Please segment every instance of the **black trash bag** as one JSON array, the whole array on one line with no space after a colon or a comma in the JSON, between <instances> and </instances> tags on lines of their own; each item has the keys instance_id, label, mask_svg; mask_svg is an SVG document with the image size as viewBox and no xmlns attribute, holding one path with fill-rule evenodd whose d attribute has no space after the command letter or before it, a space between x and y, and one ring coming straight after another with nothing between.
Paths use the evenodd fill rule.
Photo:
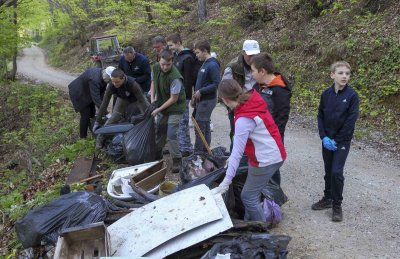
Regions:
<instances>
[{"instance_id":1,"label":"black trash bag","mask_svg":"<svg viewBox=\"0 0 400 259\"><path fill-rule=\"evenodd\" d=\"M124 153L127 163L131 165L135 165L155 161L155 130L154 119L151 113L151 106L149 106L145 113L137 116L132 117L131 121L135 126L129 131L124 134Z\"/></svg>"},{"instance_id":2,"label":"black trash bag","mask_svg":"<svg viewBox=\"0 0 400 259\"><path fill-rule=\"evenodd\" d=\"M222 167L200 178L194 179L193 181L183 184L177 186L173 191L174 192L180 191L189 188L202 184L204 184L210 188L216 187L215 186L222 181L225 175L226 169Z\"/></svg>"},{"instance_id":3,"label":"black trash bag","mask_svg":"<svg viewBox=\"0 0 400 259\"><path fill-rule=\"evenodd\" d=\"M106 154L116 163L126 163L124 153L124 147L123 142L124 144L124 138L122 133L115 135L112 140L111 143L109 143L106 150Z\"/></svg>"},{"instance_id":4,"label":"black trash bag","mask_svg":"<svg viewBox=\"0 0 400 259\"><path fill-rule=\"evenodd\" d=\"M104 199L98 195L88 192L80 191L63 195L53 200L48 203L30 211L22 218L18 219L15 225L17 236L24 248L34 247L38 246L43 242L46 244L56 244L58 237L65 228L77 226L81 226L92 223L104 221L107 215L108 205Z\"/></svg>"},{"instance_id":5,"label":"black trash bag","mask_svg":"<svg viewBox=\"0 0 400 259\"><path fill-rule=\"evenodd\" d=\"M245 212L243 203L240 196L244 185L247 179L248 167L243 167L238 168L236 175L232 181L231 187L232 191L227 192L226 196L224 198L228 211L235 217L242 219L244 218L244 214ZM273 201L281 207L288 199L284 193L281 187L276 184L272 179L266 185L262 191L261 202L266 198Z\"/></svg>"},{"instance_id":6,"label":"black trash bag","mask_svg":"<svg viewBox=\"0 0 400 259\"><path fill-rule=\"evenodd\" d=\"M196 179L201 178L222 167L225 165L225 162L228 157L224 156L212 156L207 153L200 152L196 152L196 153L190 156L182 158L182 169L180 173L180 176L182 183L188 183Z\"/></svg>"},{"instance_id":7,"label":"black trash bag","mask_svg":"<svg viewBox=\"0 0 400 259\"><path fill-rule=\"evenodd\" d=\"M288 251L287 246L291 239L291 237L283 235L259 234L253 235L245 235L237 237L232 240L227 242L219 243L215 244L201 259L213 259L219 254L224 254L231 253L230 258L233 259L250 258L255 259L274 258L283 259L287 258Z\"/></svg>"},{"instance_id":8,"label":"black trash bag","mask_svg":"<svg viewBox=\"0 0 400 259\"><path fill-rule=\"evenodd\" d=\"M263 197L273 201L280 206L281 206L288 201L288 197L285 194L282 189L276 182L271 179L266 186L262 191L262 193Z\"/></svg>"}]
</instances>

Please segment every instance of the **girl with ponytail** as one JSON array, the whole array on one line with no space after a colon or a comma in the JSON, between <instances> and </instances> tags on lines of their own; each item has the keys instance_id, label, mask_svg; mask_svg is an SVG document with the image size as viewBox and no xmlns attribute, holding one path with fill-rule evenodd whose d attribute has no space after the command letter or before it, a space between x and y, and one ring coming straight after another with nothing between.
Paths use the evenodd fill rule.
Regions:
<instances>
[{"instance_id":1,"label":"girl with ponytail","mask_svg":"<svg viewBox=\"0 0 400 259\"><path fill-rule=\"evenodd\" d=\"M241 194L241 198L245 208L245 220L265 221L266 219L261 204L261 192L272 176L282 165L286 158L286 154L279 131L260 94L253 90L248 92L244 92L238 83L232 79L226 79L221 81L218 87L218 94L220 99L230 108L234 111L235 132L232 151L227 163L227 170L224 179L219 186L212 190L213 194L220 193L225 193L229 188L235 175L244 151L248 157L249 168L247 178Z\"/></svg>"}]
</instances>

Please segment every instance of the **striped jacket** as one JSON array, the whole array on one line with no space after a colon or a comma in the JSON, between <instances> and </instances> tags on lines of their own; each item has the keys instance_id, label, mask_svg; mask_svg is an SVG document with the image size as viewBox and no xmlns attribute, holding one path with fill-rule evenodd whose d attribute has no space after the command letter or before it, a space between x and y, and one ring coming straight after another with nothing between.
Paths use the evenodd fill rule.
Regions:
<instances>
[{"instance_id":1,"label":"striped jacket","mask_svg":"<svg viewBox=\"0 0 400 259\"><path fill-rule=\"evenodd\" d=\"M246 117L254 120L256 127L250 134L245 147L245 152L248 157L249 165L255 167L262 167L274 164L286 160L286 152L277 126L267 108L267 105L260 95L260 94L253 90L250 90L251 96L244 104L240 104L234 111L235 117L235 121L241 117Z\"/></svg>"}]
</instances>

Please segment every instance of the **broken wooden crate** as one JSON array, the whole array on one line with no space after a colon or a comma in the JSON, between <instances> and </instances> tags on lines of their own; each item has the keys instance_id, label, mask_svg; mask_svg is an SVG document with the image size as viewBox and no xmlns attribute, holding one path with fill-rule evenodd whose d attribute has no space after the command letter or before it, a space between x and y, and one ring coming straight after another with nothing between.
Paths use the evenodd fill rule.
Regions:
<instances>
[{"instance_id":1,"label":"broken wooden crate","mask_svg":"<svg viewBox=\"0 0 400 259\"><path fill-rule=\"evenodd\" d=\"M58 239L55 251L54 259L58 259L69 258L76 259L97 258L110 256L110 237L106 227L102 221L97 223L93 223L85 226L74 227L65 229Z\"/></svg>"}]
</instances>

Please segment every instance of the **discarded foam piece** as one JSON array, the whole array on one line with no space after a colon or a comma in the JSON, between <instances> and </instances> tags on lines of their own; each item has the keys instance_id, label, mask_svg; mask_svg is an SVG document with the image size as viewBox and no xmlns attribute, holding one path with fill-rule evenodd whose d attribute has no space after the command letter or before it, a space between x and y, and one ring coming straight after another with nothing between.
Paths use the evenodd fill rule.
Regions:
<instances>
[{"instance_id":1,"label":"discarded foam piece","mask_svg":"<svg viewBox=\"0 0 400 259\"><path fill-rule=\"evenodd\" d=\"M199 185L170 195L148 204L136 210L117 221L108 227L111 239L111 256L123 256L140 257L168 241L184 233L196 228L223 218L220 208L217 205L214 197L209 189L206 185Z\"/></svg>"}]
</instances>

